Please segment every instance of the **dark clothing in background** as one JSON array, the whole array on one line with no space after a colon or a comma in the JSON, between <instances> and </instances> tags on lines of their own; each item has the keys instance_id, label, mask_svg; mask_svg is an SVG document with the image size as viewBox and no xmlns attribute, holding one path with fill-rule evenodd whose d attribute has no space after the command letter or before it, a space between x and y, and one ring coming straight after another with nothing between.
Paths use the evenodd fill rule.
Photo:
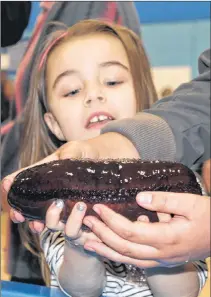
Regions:
<instances>
[{"instance_id":1,"label":"dark clothing in background","mask_svg":"<svg viewBox=\"0 0 211 297\"><path fill-rule=\"evenodd\" d=\"M199 69L199 76L190 82L181 85L169 96L156 102L151 108L137 114L134 118L115 121L110 123L103 128L103 133L110 132L117 132L125 136L132 141L134 145L137 149L142 159L157 160L164 160L180 162L189 167L198 170L203 162L210 158L210 103L211 105L210 90L211 75L210 68L210 48L200 55L198 67Z\"/></svg>"},{"instance_id":2,"label":"dark clothing in background","mask_svg":"<svg viewBox=\"0 0 211 297\"><path fill-rule=\"evenodd\" d=\"M29 1L1 1L1 47L5 47L13 45L17 43L21 38L24 31L28 24L31 11L31 2Z\"/></svg>"},{"instance_id":3,"label":"dark clothing in background","mask_svg":"<svg viewBox=\"0 0 211 297\"><path fill-rule=\"evenodd\" d=\"M80 2L74 1L70 1L66 2L62 1L54 4L51 10L43 15L42 19L37 24L17 73L16 82L16 98L17 112L19 115L19 119L12 128L5 138L2 147L2 177L18 169L18 159L19 143L21 136L21 110L23 109L28 97L30 82L30 76L34 62L39 56L39 49L47 34L55 30L56 27L49 27L48 24L51 21L58 21L70 26L84 19L106 19L112 22L117 22L129 28L139 35L140 35L140 25L134 4L129 1L125 2L89 1ZM21 245L20 239L17 230L17 225L12 224L12 235L10 263L10 272L13 276L13 280L34 283L43 283L37 259Z\"/></svg>"},{"instance_id":4,"label":"dark clothing in background","mask_svg":"<svg viewBox=\"0 0 211 297\"><path fill-rule=\"evenodd\" d=\"M1 86L1 123L5 121L7 119L8 119L9 116L10 106L9 102L4 93L3 86Z\"/></svg>"}]
</instances>

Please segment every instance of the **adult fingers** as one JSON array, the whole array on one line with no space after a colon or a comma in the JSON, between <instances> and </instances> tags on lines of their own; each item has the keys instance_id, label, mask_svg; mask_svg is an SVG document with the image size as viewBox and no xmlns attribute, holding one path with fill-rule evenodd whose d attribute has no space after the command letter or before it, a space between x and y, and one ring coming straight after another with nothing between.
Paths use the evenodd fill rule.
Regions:
<instances>
[{"instance_id":1,"label":"adult fingers","mask_svg":"<svg viewBox=\"0 0 211 297\"><path fill-rule=\"evenodd\" d=\"M147 268L160 266L160 263L152 260L139 260L125 256L121 254L107 246L103 243L101 243L94 241L89 240L85 243L84 248L90 251L93 251L105 258L109 259L112 261L122 263L130 264L143 268Z\"/></svg>"},{"instance_id":2,"label":"adult fingers","mask_svg":"<svg viewBox=\"0 0 211 297\"><path fill-rule=\"evenodd\" d=\"M142 215L138 217L137 220L137 221L146 222L150 222L149 218L145 215Z\"/></svg>"},{"instance_id":3,"label":"adult fingers","mask_svg":"<svg viewBox=\"0 0 211 297\"><path fill-rule=\"evenodd\" d=\"M198 200L202 196L198 195L185 193L181 193L159 192L142 192L137 195L136 200L139 205L147 209L155 211L169 214L173 214L181 216L183 216L189 219L192 215L192 211L195 207Z\"/></svg>"},{"instance_id":4,"label":"adult fingers","mask_svg":"<svg viewBox=\"0 0 211 297\"><path fill-rule=\"evenodd\" d=\"M172 218L170 214L158 212L157 213L159 221L160 222L164 222L162 223L166 222L166 223L170 222L170 221Z\"/></svg>"},{"instance_id":5,"label":"adult fingers","mask_svg":"<svg viewBox=\"0 0 211 297\"><path fill-rule=\"evenodd\" d=\"M84 230L82 237L82 243L80 244L84 245L85 243L85 242L89 241L93 241L102 242L93 232L85 232Z\"/></svg>"},{"instance_id":6,"label":"adult fingers","mask_svg":"<svg viewBox=\"0 0 211 297\"><path fill-rule=\"evenodd\" d=\"M98 214L107 227L120 237L134 243L139 243L153 246L154 247L158 247L162 244L170 244L173 240L172 228L166 223L158 222L160 223L152 223L137 221L139 222L134 223L130 221L122 215L116 213L104 205L96 204L93 208ZM103 231L99 224L99 227L95 225L100 236L104 236ZM96 220L94 222L96 225Z\"/></svg>"},{"instance_id":7,"label":"adult fingers","mask_svg":"<svg viewBox=\"0 0 211 297\"><path fill-rule=\"evenodd\" d=\"M171 215L164 213L157 212L159 213L157 213L159 221L160 222L169 222L171 219ZM148 217L146 215L142 215L138 217L137 221L148 222L150 222Z\"/></svg>"},{"instance_id":8,"label":"adult fingers","mask_svg":"<svg viewBox=\"0 0 211 297\"><path fill-rule=\"evenodd\" d=\"M95 217L87 216L84 220L84 224L88 226L96 235L96 236L104 242L109 247L125 256L131 257L137 259L139 259L143 257L143 259L150 259L158 257L159 253L159 252L155 247L151 246L143 245L128 241L121 237L115 233L107 226L102 222ZM146 223L147 226L150 223Z\"/></svg>"}]
</instances>

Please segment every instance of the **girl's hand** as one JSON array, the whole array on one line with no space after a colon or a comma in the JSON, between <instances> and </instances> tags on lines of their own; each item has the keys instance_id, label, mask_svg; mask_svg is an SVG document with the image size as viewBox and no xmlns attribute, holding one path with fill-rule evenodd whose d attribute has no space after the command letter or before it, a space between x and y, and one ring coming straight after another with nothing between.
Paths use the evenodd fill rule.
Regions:
<instances>
[{"instance_id":1,"label":"girl's hand","mask_svg":"<svg viewBox=\"0 0 211 297\"><path fill-rule=\"evenodd\" d=\"M29 226L32 232L34 233L38 233L42 232L45 226L44 223L37 221L31 221L30 223L29 221ZM15 223L20 223L25 221L25 219L23 215L17 211L11 208L10 211L10 219Z\"/></svg>"},{"instance_id":2,"label":"girl's hand","mask_svg":"<svg viewBox=\"0 0 211 297\"><path fill-rule=\"evenodd\" d=\"M62 200L57 200L50 206L46 214L46 227L50 230L54 232L55 231L64 231L66 238L66 240L76 246L82 246L89 240L94 240L98 242L102 241L94 234L95 233L82 231L81 226L82 228L83 221L86 211L87 207L85 203L81 202L76 203L72 211L67 220L66 224L62 223L60 220L60 215L64 206L64 204Z\"/></svg>"}]
</instances>

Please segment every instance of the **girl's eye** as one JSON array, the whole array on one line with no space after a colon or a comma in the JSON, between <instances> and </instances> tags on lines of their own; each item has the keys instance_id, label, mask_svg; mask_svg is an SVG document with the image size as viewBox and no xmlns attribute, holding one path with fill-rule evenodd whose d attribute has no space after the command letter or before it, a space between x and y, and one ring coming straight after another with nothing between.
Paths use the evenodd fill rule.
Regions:
<instances>
[{"instance_id":1,"label":"girl's eye","mask_svg":"<svg viewBox=\"0 0 211 297\"><path fill-rule=\"evenodd\" d=\"M68 97L71 96L69 97L77 95L80 91L82 89L76 89L74 90L73 90L64 95L64 97Z\"/></svg>"},{"instance_id":2,"label":"girl's eye","mask_svg":"<svg viewBox=\"0 0 211 297\"><path fill-rule=\"evenodd\" d=\"M123 83L123 81L107 81L106 84L108 86L114 86L119 85Z\"/></svg>"}]
</instances>

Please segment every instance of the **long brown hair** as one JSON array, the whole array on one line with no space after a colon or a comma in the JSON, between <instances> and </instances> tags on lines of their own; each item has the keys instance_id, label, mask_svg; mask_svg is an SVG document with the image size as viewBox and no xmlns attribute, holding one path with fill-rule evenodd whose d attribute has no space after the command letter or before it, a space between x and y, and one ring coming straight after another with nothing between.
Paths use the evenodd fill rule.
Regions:
<instances>
[{"instance_id":1,"label":"long brown hair","mask_svg":"<svg viewBox=\"0 0 211 297\"><path fill-rule=\"evenodd\" d=\"M23 127L20 152L20 167L26 167L36 162L50 154L58 148L62 143L57 140L47 127L44 121L44 114L48 108L47 103L45 83L46 62L51 52L57 47L68 42L73 38L81 37L96 33L104 33L112 35L119 39L122 43L126 51L133 79L133 83L136 97L137 107L137 112L150 107L157 99L155 88L152 80L149 62L147 57L140 37L130 30L122 26L105 22L98 20L83 20L69 28L64 27L47 36L46 41L40 49L40 59L35 63L30 83L30 92L24 112ZM34 236L34 246L30 248L29 243L32 238L29 232L27 237L26 229L21 228L20 232L24 242L28 249L39 256L44 264L44 259L42 251L38 244L39 242L37 236ZM43 268L42 271L47 285L49 285L49 271ZM36 246L36 253L34 248Z\"/></svg>"}]
</instances>

